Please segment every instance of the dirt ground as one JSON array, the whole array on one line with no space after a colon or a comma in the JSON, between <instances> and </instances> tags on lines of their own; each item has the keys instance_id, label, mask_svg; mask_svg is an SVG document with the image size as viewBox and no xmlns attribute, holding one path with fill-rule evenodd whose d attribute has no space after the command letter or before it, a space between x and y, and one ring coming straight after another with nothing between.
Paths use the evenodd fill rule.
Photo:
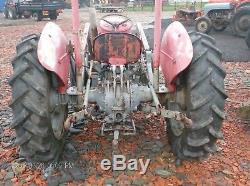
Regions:
<instances>
[{"instance_id":1,"label":"dirt ground","mask_svg":"<svg viewBox=\"0 0 250 186\"><path fill-rule=\"evenodd\" d=\"M111 137L104 137L100 136L100 121L95 121L84 124L82 128L83 132L79 134L72 134L67 137L65 148L60 165L52 165L55 169L49 175L51 165L47 165L41 163L35 164L26 163L22 159L18 157L18 148L14 146L15 136L14 131L8 127L12 121L12 114L11 110L8 106L11 102L11 91L8 85L8 81L12 73L11 60L15 54L15 47L21 37L32 33L36 33L40 32L47 21L37 22L30 20L6 21L0 16L0 127L0 136L1 140L0 149L0 185L110 185L140 185L171 186L180 185L191 186L196 185L241 186L250 185L250 125L249 121L243 121L238 118L237 113L237 109L244 103L250 100L250 59L244 63L240 61L223 63L227 72L225 83L227 95L229 96L226 102L226 119L223 124L223 129L224 139L217 142L218 148L216 153L200 161L184 161L182 165L177 167L175 164L175 158L171 152L168 144L165 126L165 122L162 119L140 113L135 114L135 122L137 126L137 135L130 137L121 137L120 150L128 159L133 158L150 158L151 160L148 170L145 175L140 175L138 171L134 172L128 171L120 172L102 171L100 167L100 163L102 159L111 157ZM60 16L56 23L60 25L70 38L71 36L70 13L68 9L64 14ZM152 22L153 18L152 12L143 13L135 13L129 12L129 16L146 24ZM87 20L86 10L81 11L82 22ZM234 56L242 56L241 51L234 52ZM163 16L171 16L170 12Z\"/></svg>"}]
</instances>

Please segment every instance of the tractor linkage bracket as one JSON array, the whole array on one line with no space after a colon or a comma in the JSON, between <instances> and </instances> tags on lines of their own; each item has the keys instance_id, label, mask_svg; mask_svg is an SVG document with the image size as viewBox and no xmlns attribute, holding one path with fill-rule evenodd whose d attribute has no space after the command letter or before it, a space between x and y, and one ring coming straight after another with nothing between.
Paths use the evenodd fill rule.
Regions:
<instances>
[{"instance_id":1,"label":"tractor linkage bracket","mask_svg":"<svg viewBox=\"0 0 250 186\"><path fill-rule=\"evenodd\" d=\"M75 112L71 114L69 114L69 115L65 122L64 123L64 127L67 131L71 126L73 122L74 123L84 118L93 119L92 116L88 113L86 109L82 110L78 112Z\"/></svg>"},{"instance_id":2,"label":"tractor linkage bracket","mask_svg":"<svg viewBox=\"0 0 250 186\"><path fill-rule=\"evenodd\" d=\"M126 136L131 135L135 135L136 133L136 129L135 124L133 119L129 119L128 121L123 121L122 124L112 123L105 123L105 121L102 125L101 130L101 135L104 136L106 132L107 133L111 133L117 131L119 131L120 135Z\"/></svg>"},{"instance_id":3,"label":"tractor linkage bracket","mask_svg":"<svg viewBox=\"0 0 250 186\"><path fill-rule=\"evenodd\" d=\"M165 118L174 119L177 121L181 122L182 123L183 123L186 128L190 128L192 127L192 123L193 123L191 119L188 118L185 114L181 113L182 112L168 110L164 108L161 108L160 115Z\"/></svg>"},{"instance_id":4,"label":"tractor linkage bracket","mask_svg":"<svg viewBox=\"0 0 250 186\"><path fill-rule=\"evenodd\" d=\"M118 147L119 143L119 134L120 136L119 130L115 130L113 134L112 149L112 156L118 154L119 154L119 145ZM113 160L113 157L112 158Z\"/></svg>"}]
</instances>

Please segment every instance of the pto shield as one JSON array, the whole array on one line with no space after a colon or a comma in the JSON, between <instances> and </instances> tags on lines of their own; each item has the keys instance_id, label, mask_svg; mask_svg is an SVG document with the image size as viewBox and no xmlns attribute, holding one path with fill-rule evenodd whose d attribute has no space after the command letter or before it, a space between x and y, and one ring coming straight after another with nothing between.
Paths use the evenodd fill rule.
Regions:
<instances>
[{"instance_id":1,"label":"pto shield","mask_svg":"<svg viewBox=\"0 0 250 186\"><path fill-rule=\"evenodd\" d=\"M160 58L160 65L169 90L170 92L175 91L175 85L174 81L179 73L186 69L191 62L193 55L193 48L192 43L188 34L186 30L183 25L179 22L176 21L174 22L168 26L164 33L161 45Z\"/></svg>"},{"instance_id":2,"label":"pto shield","mask_svg":"<svg viewBox=\"0 0 250 186\"><path fill-rule=\"evenodd\" d=\"M67 40L63 32L57 24L50 22L45 25L45 26L40 37L40 39L38 45L38 57L40 62L43 67L50 71L55 73L59 78L60 82L58 89L59 92L63 92L66 90L68 81L69 61L69 56L67 50Z\"/></svg>"}]
</instances>

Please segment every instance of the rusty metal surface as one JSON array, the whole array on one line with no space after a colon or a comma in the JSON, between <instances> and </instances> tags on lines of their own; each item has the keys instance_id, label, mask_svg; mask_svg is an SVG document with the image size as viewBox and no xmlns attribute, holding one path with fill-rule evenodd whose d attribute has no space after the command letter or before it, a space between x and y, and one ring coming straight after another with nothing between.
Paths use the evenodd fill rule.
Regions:
<instances>
[{"instance_id":1,"label":"rusty metal surface","mask_svg":"<svg viewBox=\"0 0 250 186\"><path fill-rule=\"evenodd\" d=\"M38 57L40 62L42 66L48 70L53 72L58 76L60 80L60 84L58 88L59 93L60 92L65 92L67 88L68 81L69 63L69 56L67 50L67 41L66 37L63 32L57 24L50 22L45 25L45 26L40 37L40 39L38 45Z\"/></svg>"},{"instance_id":2,"label":"rusty metal surface","mask_svg":"<svg viewBox=\"0 0 250 186\"><path fill-rule=\"evenodd\" d=\"M196 18L201 17L203 13L202 11L198 10L182 9L178 10L177 10L175 15L173 17L173 21L179 21L186 25L191 25L195 22Z\"/></svg>"},{"instance_id":3,"label":"rusty metal surface","mask_svg":"<svg viewBox=\"0 0 250 186\"><path fill-rule=\"evenodd\" d=\"M97 37L94 41L94 56L95 60L100 62L109 63L113 65L122 65L135 62L140 58L142 47L141 40L136 36L131 34L123 33L105 33L107 34L102 34Z\"/></svg>"},{"instance_id":4,"label":"rusty metal surface","mask_svg":"<svg viewBox=\"0 0 250 186\"><path fill-rule=\"evenodd\" d=\"M162 0L155 0L155 9L154 14L155 18L154 19L154 38L153 59L153 64L154 68L159 68L160 62L160 49L161 43L160 45L161 37L161 24L162 6Z\"/></svg>"},{"instance_id":5,"label":"rusty metal surface","mask_svg":"<svg viewBox=\"0 0 250 186\"><path fill-rule=\"evenodd\" d=\"M77 70L79 73L79 69L81 65L81 58L80 43L79 32L80 28L80 24L79 7L78 0L71 0L72 12L72 22L73 34L74 50L76 65L78 70Z\"/></svg>"}]
</instances>

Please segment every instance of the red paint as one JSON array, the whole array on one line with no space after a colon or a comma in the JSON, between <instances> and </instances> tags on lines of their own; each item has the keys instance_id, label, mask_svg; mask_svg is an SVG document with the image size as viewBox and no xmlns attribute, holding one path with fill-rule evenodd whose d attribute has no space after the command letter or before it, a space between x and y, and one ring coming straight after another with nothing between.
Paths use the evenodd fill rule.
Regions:
<instances>
[{"instance_id":1,"label":"red paint","mask_svg":"<svg viewBox=\"0 0 250 186\"><path fill-rule=\"evenodd\" d=\"M186 30L183 25L179 22L176 21L174 22L168 26L164 33L161 45L160 61L160 65L169 90L170 92L175 91L175 83L174 81L179 73L186 69L191 62L193 55L193 48L192 43L188 34Z\"/></svg>"},{"instance_id":2,"label":"red paint","mask_svg":"<svg viewBox=\"0 0 250 186\"><path fill-rule=\"evenodd\" d=\"M54 23L50 22L48 22L45 26L40 37L40 39L38 45L38 49L37 51L39 60L42 66L48 70L55 73L58 76L60 84L58 88L59 92L63 93L66 91L68 83L69 61L70 61L69 56L67 52L67 41L66 37L60 27Z\"/></svg>"},{"instance_id":3,"label":"red paint","mask_svg":"<svg viewBox=\"0 0 250 186\"><path fill-rule=\"evenodd\" d=\"M81 67L81 61L80 44L79 32L80 24L79 9L79 5L78 0L71 0L72 12L72 20L73 34L74 50L76 65L78 69Z\"/></svg>"},{"instance_id":4,"label":"red paint","mask_svg":"<svg viewBox=\"0 0 250 186\"><path fill-rule=\"evenodd\" d=\"M154 29L154 51L153 49L154 58L153 63L154 61L154 67L158 68L159 67L160 59L160 47L161 31L161 20L162 4L162 0L155 0L155 12Z\"/></svg>"},{"instance_id":5,"label":"red paint","mask_svg":"<svg viewBox=\"0 0 250 186\"><path fill-rule=\"evenodd\" d=\"M136 36L131 34L125 33L105 33L107 34L102 34L96 37L94 41L94 56L95 60L100 62L107 63L114 65L124 65L126 64L135 62L139 60L141 56L142 44L140 39Z\"/></svg>"},{"instance_id":6,"label":"red paint","mask_svg":"<svg viewBox=\"0 0 250 186\"><path fill-rule=\"evenodd\" d=\"M236 0L232 3L235 4L236 8L237 8L246 3L247 4L249 4L250 2L250 0L237 0L239 1ZM249 6L248 5L248 7L249 7Z\"/></svg>"}]
</instances>

